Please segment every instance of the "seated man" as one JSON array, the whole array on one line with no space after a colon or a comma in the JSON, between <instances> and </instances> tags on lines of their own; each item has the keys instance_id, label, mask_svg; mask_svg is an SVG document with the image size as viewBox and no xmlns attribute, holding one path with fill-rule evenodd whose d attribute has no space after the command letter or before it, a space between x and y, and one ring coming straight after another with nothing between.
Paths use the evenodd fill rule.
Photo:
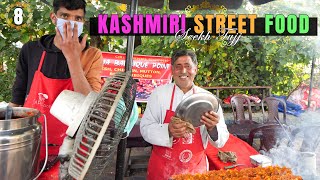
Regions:
<instances>
[{"instance_id":1,"label":"seated man","mask_svg":"<svg viewBox=\"0 0 320 180\"><path fill-rule=\"evenodd\" d=\"M208 91L194 85L193 81L197 72L197 60L196 55L193 51L187 50L179 50L172 55L172 71L174 83L169 84L156 88L149 98L140 126L142 136L145 140L153 145L152 153L149 161L147 179L153 179L157 180L164 179L169 179L172 175L186 173L202 173L208 170L208 163L206 157L205 150L209 142L217 147L222 147L228 139L229 135L224 119L221 105L217 113L210 111L201 116L201 121L203 125L195 129L195 134L188 133L186 121L171 121L175 110L179 103L185 98L195 93Z\"/></svg>"}]
</instances>

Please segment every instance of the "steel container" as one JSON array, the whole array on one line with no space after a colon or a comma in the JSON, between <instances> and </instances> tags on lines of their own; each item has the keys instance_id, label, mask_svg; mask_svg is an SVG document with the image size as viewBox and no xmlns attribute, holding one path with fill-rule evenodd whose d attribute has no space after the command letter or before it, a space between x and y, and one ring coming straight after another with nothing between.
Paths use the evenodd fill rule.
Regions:
<instances>
[{"instance_id":1,"label":"steel container","mask_svg":"<svg viewBox=\"0 0 320 180\"><path fill-rule=\"evenodd\" d=\"M38 121L40 114L39 110L28 108L20 107L13 108L12 119L5 119L6 115L6 109L0 109L0 180L29 180L35 178L39 171L38 165L41 140L41 131L42 133L41 125Z\"/></svg>"},{"instance_id":2,"label":"steel container","mask_svg":"<svg viewBox=\"0 0 320 180\"><path fill-rule=\"evenodd\" d=\"M177 107L175 111L175 116L181 118L181 119L190 123L195 127L201 126L202 124L200 121L202 115L207 112L212 111L217 112L219 108L219 102L217 98L213 94L205 92L201 92L199 93L195 93L187 97L183 100L180 103Z\"/></svg>"}]
</instances>

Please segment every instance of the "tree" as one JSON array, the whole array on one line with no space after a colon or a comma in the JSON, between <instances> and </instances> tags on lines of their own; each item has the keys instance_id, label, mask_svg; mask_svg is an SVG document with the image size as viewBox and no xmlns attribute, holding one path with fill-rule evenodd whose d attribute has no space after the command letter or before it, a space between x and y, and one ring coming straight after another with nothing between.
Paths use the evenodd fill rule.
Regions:
<instances>
[{"instance_id":1,"label":"tree","mask_svg":"<svg viewBox=\"0 0 320 180\"><path fill-rule=\"evenodd\" d=\"M21 45L29 41L37 40L44 34L54 33L54 26L50 20L49 16L52 11L52 0L9 0L9 1L0 1L0 80L0 101L10 101L11 97L11 92L13 81L14 81L16 61L18 57ZM126 7L127 6L102 0L98 1L94 0L95 1L87 1L87 9L86 17L92 17L100 13L117 13L122 14L126 11ZM91 43L105 51L124 51L123 44L123 39L120 37L108 38L110 37L91 37ZM17 21L22 20L22 24L15 24L15 17ZM89 23L84 24L88 30ZM14 9L21 9L22 13L18 11Z\"/></svg>"},{"instance_id":2,"label":"tree","mask_svg":"<svg viewBox=\"0 0 320 180\"><path fill-rule=\"evenodd\" d=\"M170 56L174 50L183 48L195 50L198 56L199 64L199 72L196 78L196 83L201 86L238 86L273 85L273 93L280 94L287 94L299 84L300 82L309 78L309 72L305 72L301 71L310 61L313 56L313 46L318 39L311 37L263 37L251 36L253 37L242 36L239 42L234 46L225 46L221 39L213 38L209 41L179 40L172 36L142 36L140 45L136 47L134 53L138 54L149 55ZM11 0L0 2L0 75L1 79L0 84L0 101L10 101L11 97L11 89L14 77L16 60L19 53L19 49L17 45L25 43L30 40L35 40L48 33L54 33L54 26L49 18L51 8L52 0ZM247 8L248 4L244 3L242 8L236 11L243 13L257 13L262 16L266 13L299 13L304 8L297 8L301 2L289 3L276 1L262 6ZM92 0L87 2L87 18L96 16L99 14L109 14L116 13L120 16L128 11L126 5L103 0ZM90 36L90 43L103 51L112 52L120 52L124 53L126 49L126 37L122 36ZM189 16L193 16L196 13L208 13L213 14L218 12L227 13L232 11L225 11L221 8L211 5L212 8L208 10L202 10L200 4L184 11L170 11L166 6L162 9L156 9L141 7L137 10L141 14L185 13ZM14 25L14 9L20 6L23 10L23 23L20 25ZM320 15L316 8L320 7L319 2L312 0L308 3L308 7L314 9L312 16L317 17ZM86 29L89 29L89 23L85 23Z\"/></svg>"}]
</instances>

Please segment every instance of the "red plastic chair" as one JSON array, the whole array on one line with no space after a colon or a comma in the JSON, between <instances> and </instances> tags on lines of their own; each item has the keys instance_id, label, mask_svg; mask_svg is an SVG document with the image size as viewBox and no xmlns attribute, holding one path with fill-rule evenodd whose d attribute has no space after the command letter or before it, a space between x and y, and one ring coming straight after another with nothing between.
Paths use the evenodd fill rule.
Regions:
<instances>
[{"instance_id":1,"label":"red plastic chair","mask_svg":"<svg viewBox=\"0 0 320 180\"><path fill-rule=\"evenodd\" d=\"M251 130L249 135L248 144L252 146L254 138L260 138L260 145L258 149L260 152L261 150L266 152L270 150L272 148L276 146L280 139L285 138L289 139L288 135L289 135L291 140L291 134L290 129L286 126L281 127L281 125L277 124L268 124L270 125L265 125ZM286 130L287 132L284 131Z\"/></svg>"},{"instance_id":2,"label":"red plastic chair","mask_svg":"<svg viewBox=\"0 0 320 180\"><path fill-rule=\"evenodd\" d=\"M281 123L281 119L279 118L279 114L278 107L280 102L283 106L284 111L283 114L282 123L287 124L286 119L286 103L283 99L272 97L267 97L263 99L261 103L262 107L263 119L263 123L268 124L278 124L278 120L277 122L276 117ZM266 118L265 104L266 105L268 110L267 113L268 114Z\"/></svg>"},{"instance_id":3,"label":"red plastic chair","mask_svg":"<svg viewBox=\"0 0 320 180\"><path fill-rule=\"evenodd\" d=\"M251 124L256 123L256 122L252 120L252 115L251 104L250 100L247 96L241 95L236 95L231 98L231 105L233 113L234 118L234 122L237 124L249 123ZM247 114L247 118L246 116Z\"/></svg>"}]
</instances>

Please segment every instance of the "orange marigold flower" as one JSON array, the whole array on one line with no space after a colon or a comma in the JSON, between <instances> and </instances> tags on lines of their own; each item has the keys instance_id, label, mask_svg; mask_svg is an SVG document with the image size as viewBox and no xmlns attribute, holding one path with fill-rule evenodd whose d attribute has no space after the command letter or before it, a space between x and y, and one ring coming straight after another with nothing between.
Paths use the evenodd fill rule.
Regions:
<instances>
[{"instance_id":1,"label":"orange marigold flower","mask_svg":"<svg viewBox=\"0 0 320 180\"><path fill-rule=\"evenodd\" d=\"M190 174L176 175L172 177L172 180L212 180L210 179L219 180L221 179L226 180L258 180L262 179L267 180L302 180L302 177L300 176L293 175L291 169L290 169L286 167L272 166L268 166L270 167L264 167L248 168L239 170L235 169L231 170L230 169L226 170L216 170L210 171L206 173L200 174Z\"/></svg>"}]
</instances>

